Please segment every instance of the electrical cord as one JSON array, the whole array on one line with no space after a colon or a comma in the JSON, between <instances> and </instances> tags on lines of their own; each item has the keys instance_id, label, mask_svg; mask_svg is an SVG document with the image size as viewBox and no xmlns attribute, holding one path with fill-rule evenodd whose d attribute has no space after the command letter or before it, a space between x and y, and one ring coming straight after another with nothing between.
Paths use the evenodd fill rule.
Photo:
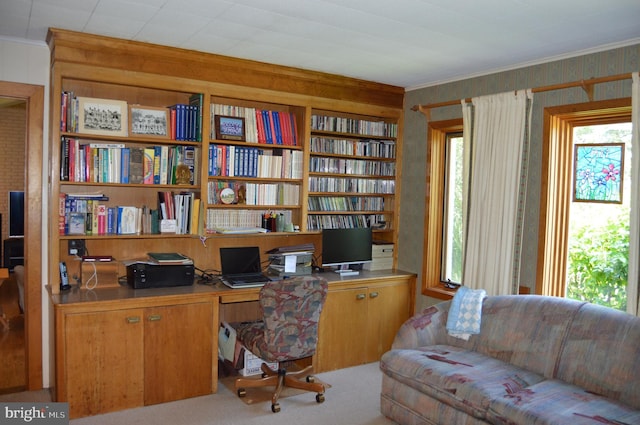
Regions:
<instances>
[{"instance_id":1,"label":"electrical cord","mask_svg":"<svg viewBox=\"0 0 640 425\"><path fill-rule=\"evenodd\" d=\"M95 263L93 262L87 262L93 267L93 271L92 275L88 277L88 278L84 283L86 289L91 290L95 289L97 287L98 283L97 269ZM89 283L93 280L95 280L94 281L93 285Z\"/></svg>"}]
</instances>

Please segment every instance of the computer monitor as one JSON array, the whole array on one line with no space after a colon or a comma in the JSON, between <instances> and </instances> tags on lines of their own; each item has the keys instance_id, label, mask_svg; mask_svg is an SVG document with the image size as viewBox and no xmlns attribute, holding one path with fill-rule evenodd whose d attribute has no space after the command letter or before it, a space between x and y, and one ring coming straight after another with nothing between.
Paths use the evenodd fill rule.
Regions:
<instances>
[{"instance_id":1,"label":"computer monitor","mask_svg":"<svg viewBox=\"0 0 640 425\"><path fill-rule=\"evenodd\" d=\"M323 267L336 267L335 272L339 273L343 276L354 275L358 275L362 264L371 262L372 258L372 229L368 227L364 228L322 229L322 263ZM349 266L355 266L350 269Z\"/></svg>"}]
</instances>

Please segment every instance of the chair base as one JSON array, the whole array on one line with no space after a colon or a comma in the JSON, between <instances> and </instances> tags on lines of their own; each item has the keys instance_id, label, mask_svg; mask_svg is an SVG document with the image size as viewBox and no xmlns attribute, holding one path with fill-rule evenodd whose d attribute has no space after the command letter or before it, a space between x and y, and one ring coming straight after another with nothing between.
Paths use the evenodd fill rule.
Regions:
<instances>
[{"instance_id":1,"label":"chair base","mask_svg":"<svg viewBox=\"0 0 640 425\"><path fill-rule=\"evenodd\" d=\"M263 362L261 369L263 373L261 379L249 378L238 378L235 382L235 386L238 396L242 397L246 396L246 388L252 388L270 386L275 386L272 398L271 410L275 413L280 411L278 399L284 387L289 387L317 393L316 396L316 401L321 404L324 400L324 394L325 388L323 384L314 381L314 377L308 374L311 372L312 366L308 366L299 371L289 372L281 367L277 371L270 368ZM303 381L299 378L305 378Z\"/></svg>"}]
</instances>

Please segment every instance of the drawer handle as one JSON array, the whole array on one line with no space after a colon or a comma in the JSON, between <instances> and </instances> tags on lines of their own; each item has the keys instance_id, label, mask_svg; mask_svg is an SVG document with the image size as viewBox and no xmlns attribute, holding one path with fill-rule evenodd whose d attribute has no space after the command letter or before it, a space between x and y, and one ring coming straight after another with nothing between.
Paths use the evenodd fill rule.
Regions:
<instances>
[{"instance_id":1,"label":"drawer handle","mask_svg":"<svg viewBox=\"0 0 640 425\"><path fill-rule=\"evenodd\" d=\"M356 297L357 300L362 300L366 298L366 295L364 294L357 294Z\"/></svg>"},{"instance_id":2,"label":"drawer handle","mask_svg":"<svg viewBox=\"0 0 640 425\"><path fill-rule=\"evenodd\" d=\"M157 314L153 314L155 315L150 315L148 318L149 321L157 321L161 320L161 315Z\"/></svg>"},{"instance_id":3,"label":"drawer handle","mask_svg":"<svg viewBox=\"0 0 640 425\"><path fill-rule=\"evenodd\" d=\"M377 292L371 292L369 296L371 297L369 298L374 298L378 297L379 293Z\"/></svg>"},{"instance_id":4,"label":"drawer handle","mask_svg":"<svg viewBox=\"0 0 640 425\"><path fill-rule=\"evenodd\" d=\"M126 318L127 323L132 324L139 323L140 321L140 317L135 316L131 316Z\"/></svg>"}]
</instances>

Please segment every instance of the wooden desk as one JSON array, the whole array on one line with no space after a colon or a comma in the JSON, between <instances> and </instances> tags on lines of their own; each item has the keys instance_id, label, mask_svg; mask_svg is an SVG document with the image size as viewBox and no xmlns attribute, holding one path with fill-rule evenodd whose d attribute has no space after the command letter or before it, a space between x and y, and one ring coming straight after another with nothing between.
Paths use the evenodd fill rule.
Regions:
<instances>
[{"instance_id":1,"label":"wooden desk","mask_svg":"<svg viewBox=\"0 0 640 425\"><path fill-rule=\"evenodd\" d=\"M69 402L70 416L74 418L217 392L218 378L218 332L220 321L234 321L238 318L254 318L258 311L259 288L231 289L218 283L214 285L195 284L187 287L158 288L134 290L128 287L106 287L93 290L75 289L58 294L49 293L54 312L55 374L54 401ZM317 354L313 357L314 371L319 372L375 361L389 348L398 328L413 312L416 275L399 271L363 271L357 276L341 277L334 273L322 273L329 282L329 294L321 318Z\"/></svg>"},{"instance_id":2,"label":"wooden desk","mask_svg":"<svg viewBox=\"0 0 640 425\"><path fill-rule=\"evenodd\" d=\"M0 280L7 279L9 276L9 269L7 268L0 268Z\"/></svg>"}]
</instances>

